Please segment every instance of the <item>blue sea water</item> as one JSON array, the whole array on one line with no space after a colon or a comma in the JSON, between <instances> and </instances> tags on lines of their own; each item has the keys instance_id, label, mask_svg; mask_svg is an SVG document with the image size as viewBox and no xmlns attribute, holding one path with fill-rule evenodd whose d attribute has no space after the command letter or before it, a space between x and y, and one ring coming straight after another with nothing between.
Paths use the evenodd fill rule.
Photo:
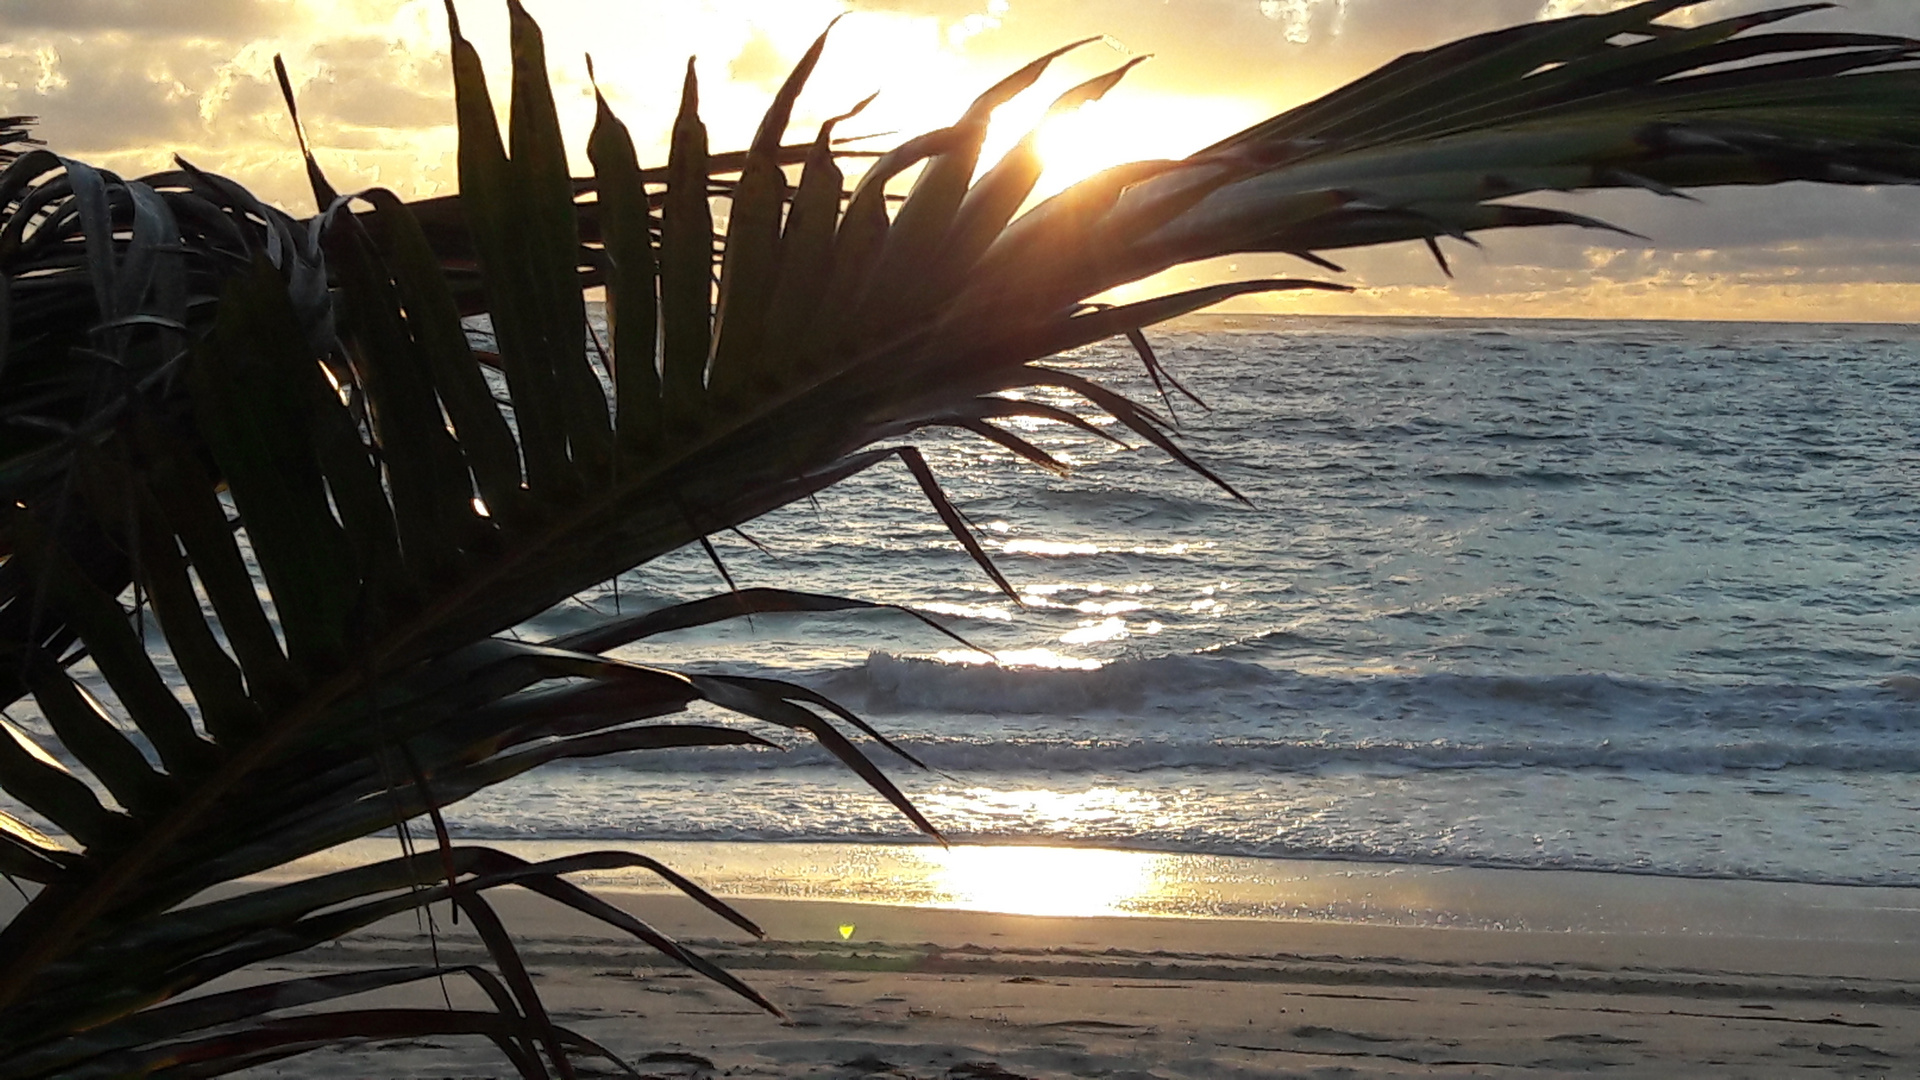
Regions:
<instances>
[{"instance_id":1,"label":"blue sea water","mask_svg":"<svg viewBox=\"0 0 1920 1080\"><path fill-rule=\"evenodd\" d=\"M1005 596L966 556L899 464L885 464L713 542L735 581L895 603L937 619L983 651L972 651L896 611L761 616L645 640L619 654L660 665L784 678L831 694L930 766L923 771L864 744L948 838L1196 853L1920 886L1920 327L1233 317L1191 320L1151 334L1165 366L1209 408L1176 395L1163 405L1125 342L1096 345L1053 361L1174 413L1184 447L1246 498L1240 501L1098 416L1130 449L1051 421L1016 422L1018 433L1075 467L1057 478L968 433L927 432L916 441L1019 595ZM900 812L805 737L755 727L789 749L678 750L552 765L448 809L449 826L464 839L899 843L916 835ZM534 620L520 632L534 638L727 589L697 548L660 559ZM1087 411L1065 393L1035 391L1037 399ZM701 720L755 725L708 708Z\"/></svg>"},{"instance_id":2,"label":"blue sea water","mask_svg":"<svg viewBox=\"0 0 1920 1080\"><path fill-rule=\"evenodd\" d=\"M1920 328L1879 326L1252 318L1194 320L1153 335L1165 365L1211 409L1173 397L1183 445L1252 503L1239 503L1148 446L1128 450L1050 421L1021 422L1018 432L1076 467L1055 478L968 434L922 439L935 471L1020 594L1016 604L971 564L900 467L883 466L715 542L734 580L900 604L937 617L999 659L994 664L894 612L767 616L641 642L623 654L652 663L785 677L832 694L925 761L929 772L874 754L949 837L1212 853L1884 884L1920 884ZM902 816L818 748L792 738L790 751L676 751L555 766L454 808L452 826L468 837L897 842L913 835ZM660 560L533 623L535 636L726 588L706 556L694 550ZM1056 363L1160 404L1125 342L1082 349Z\"/></svg>"}]
</instances>

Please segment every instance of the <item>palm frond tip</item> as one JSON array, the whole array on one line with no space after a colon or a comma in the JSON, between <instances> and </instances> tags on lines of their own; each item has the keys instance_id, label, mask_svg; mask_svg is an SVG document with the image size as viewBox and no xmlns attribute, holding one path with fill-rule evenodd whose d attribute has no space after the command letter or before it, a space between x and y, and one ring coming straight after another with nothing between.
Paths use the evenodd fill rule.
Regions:
<instances>
[{"instance_id":1,"label":"palm frond tip","mask_svg":"<svg viewBox=\"0 0 1920 1080\"><path fill-rule=\"evenodd\" d=\"M849 734L887 741L850 712L799 686L661 669L603 654L668 629L757 612L858 609L861 603L753 587L532 644L504 632L578 591L875 466L905 467L967 550L999 577L909 438L923 426L964 426L1046 468L1059 462L992 421L1017 414L1079 419L1006 396L1036 386L1061 387L1207 476L1170 436L1171 420L1043 359L1104 338L1127 336L1158 386L1164 375L1140 327L1257 290L1342 287L1295 279L1217 285L1113 307L1100 294L1180 263L1241 251L1290 252L1338 273L1320 252L1365 244L1469 237L1488 229L1607 223L1505 200L1533 192L1628 186L1666 195L1714 184L1912 182L1920 173L1916 43L1879 35L1770 31L1811 4L1678 29L1657 21L1689 5L1655 0L1610 13L1529 24L1406 56L1349 86L1182 159L1109 169L1025 210L1040 171L1031 141L978 172L986 116L1059 54L1044 57L985 93L956 123L883 153L849 193L829 124L812 143L786 144L787 117L823 49L810 51L744 152L710 151L690 69L665 168L642 169L623 123L599 101L586 179L567 176L535 23L510 2L515 77L503 135L475 54L449 13L461 132L461 194L411 205L379 189L345 199L311 166L320 215L299 222L192 165L134 181L20 143L23 123L2 120L0 299L0 703L30 705L38 724L0 729L0 787L25 810L0 816L0 869L40 890L0 934L0 1078L128 1073L188 1060L205 1075L343 1038L436 1030L489 1038L524 1076L596 1048L550 1021L483 893L512 884L557 898L772 1007L702 959L564 881L571 869L622 865L672 872L621 852L530 865L458 845L189 907L190 896L425 814L550 760L691 746L772 747L743 727L666 721L700 699L822 743L929 835L937 832ZM173 998L226 974L442 899L481 925L494 968L463 969L492 1010L451 1015L369 1010L282 1016L279 1011L425 977L416 968L286 981L252 998ZM605 284L611 333L602 357L589 345L581 288ZM179 673L170 683L131 620L134 604ZM462 316L489 314L493 348L477 350ZM72 664L85 655L113 693L96 697ZM1105 92L1125 67L1070 91L1068 101ZM732 200L725 236L714 235L714 195ZM921 177L902 198L886 182L916 165Z\"/></svg>"}]
</instances>

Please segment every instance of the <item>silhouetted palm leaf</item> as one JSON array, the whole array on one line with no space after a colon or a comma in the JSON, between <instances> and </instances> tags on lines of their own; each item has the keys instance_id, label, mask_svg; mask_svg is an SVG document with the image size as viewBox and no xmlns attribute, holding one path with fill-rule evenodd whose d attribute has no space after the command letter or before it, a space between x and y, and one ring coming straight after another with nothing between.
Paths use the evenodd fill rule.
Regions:
<instances>
[{"instance_id":1,"label":"silhouetted palm leaf","mask_svg":"<svg viewBox=\"0 0 1920 1080\"><path fill-rule=\"evenodd\" d=\"M1058 386L1195 468L1151 411L1042 359L1106 337L1129 335L1153 369L1138 328L1251 291L1339 286L1293 279L1215 285L1117 307L1093 302L1105 290L1180 263L1236 251L1301 251L1594 220L1496 201L1526 191L1814 180L1874 184L1920 176L1920 82L1911 41L1869 35L1752 33L1796 8L1679 31L1654 22L1682 0L1518 27L1418 54L1181 161L1123 165L1021 212L1039 175L1031 141L975 178L987 115L1036 79L1048 56L988 91L958 122L878 157L849 194L826 130L810 148L783 147L786 116L820 50L808 53L744 154L709 155L691 68L665 171L641 169L626 130L602 101L589 147L595 178L568 177L536 25L510 0L515 80L504 139L474 52L453 26L462 193L411 207L381 190L342 199L311 169L323 213L302 223L193 168L133 182L36 150L1 175L0 306L0 701L32 700L38 723L0 728L0 787L53 830L0 813L0 869L40 890L0 935L0 1077L224 1071L346 1038L440 1031L492 1038L523 1075L542 1077L591 1045L551 1023L484 892L511 884L559 899L770 1006L744 985L564 879L572 870L642 865L739 918L642 856L604 853L529 865L484 848L455 846L188 906L202 892L420 816L556 758L695 745L771 746L740 727L656 722L700 699L817 739L926 832L934 828L838 725L879 736L810 690L759 680L678 673L599 655L653 632L761 610L826 610L856 602L753 589L535 643L506 633L575 592L897 457L970 552L992 569L917 451L895 442L926 426L965 425L1046 466L1051 458L990 422L1041 410L1006 393ZM226 974L445 898L476 921L499 975L464 968L494 1011L275 1013L421 977L417 969L288 981L244 997L168 1000ZM589 346L582 285L604 281L613 340L604 356ZM460 316L483 308L495 350L478 352ZM892 214L886 182L918 165L920 178ZM731 203L726 237L712 235L714 177ZM1105 92L1125 68L1070 91L1066 104Z\"/></svg>"}]
</instances>

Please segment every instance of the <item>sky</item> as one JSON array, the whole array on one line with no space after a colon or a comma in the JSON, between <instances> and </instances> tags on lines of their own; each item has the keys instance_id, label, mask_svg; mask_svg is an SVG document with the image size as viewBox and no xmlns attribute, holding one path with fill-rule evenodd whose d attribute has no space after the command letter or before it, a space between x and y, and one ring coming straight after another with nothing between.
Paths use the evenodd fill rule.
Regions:
<instances>
[{"instance_id":1,"label":"sky","mask_svg":"<svg viewBox=\"0 0 1920 1080\"><path fill-rule=\"evenodd\" d=\"M1356 77L1401 53L1518 21L1624 6L1620 0L526 0L545 30L552 78L580 173L593 106L584 57L591 52L602 91L635 134L644 164L661 163L686 59L695 56L714 149L742 147L788 67L835 16L845 13L796 112L791 142L876 89L881 97L845 134L895 132L877 145L950 122L982 88L1041 52L1097 34L997 123L988 150L1016 139L1060 89L1143 53L1151 55L1107 99L1048 129L1049 187L1118 160L1179 156ZM417 197L454 189L454 141L445 16L440 0L0 0L0 114L36 114L53 149L132 176L167 168L173 154L237 179L298 215L312 210L272 71L272 56L283 53L321 163L342 190L381 185ZM1571 229L1486 235L1484 251L1453 245L1451 282L1417 243L1338 254L1357 293L1247 298L1239 310L1393 315L1920 321L1920 189L1843 189L1798 185L1765 190L1706 190L1697 205L1635 192L1563 196L1559 204L1650 236L1650 245ZM1803 28L1844 27L1920 37L1920 4L1912 0L1850 0L1847 9L1796 19ZM463 27L489 61L498 103L504 105L506 7L498 0L457 0ZM1250 256L1182 269L1136 290L1312 270L1283 256ZM1682 22L1776 5L1760 0L1712 0Z\"/></svg>"}]
</instances>

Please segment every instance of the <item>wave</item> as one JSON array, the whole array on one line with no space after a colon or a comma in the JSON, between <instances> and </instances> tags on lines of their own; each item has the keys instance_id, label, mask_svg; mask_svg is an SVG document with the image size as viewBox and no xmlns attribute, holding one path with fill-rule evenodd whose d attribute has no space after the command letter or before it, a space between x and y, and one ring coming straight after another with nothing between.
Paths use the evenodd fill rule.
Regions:
<instances>
[{"instance_id":1,"label":"wave","mask_svg":"<svg viewBox=\"0 0 1920 1080\"><path fill-rule=\"evenodd\" d=\"M1307 674L1207 653L1117 661L1092 671L959 665L875 652L861 665L800 674L797 678L870 718L897 743L938 771L978 775L1114 776L1160 770L1251 775L1346 770L1384 774L1459 769L1542 769L1672 773L1799 769L1886 774L1920 773L1920 746L1914 745L1916 685L1896 678L1883 685L1840 689L1790 685L1681 686L1585 674L1530 676ZM658 772L733 773L839 765L827 752L800 740L789 751L696 750L618 758L582 767Z\"/></svg>"},{"instance_id":2,"label":"wave","mask_svg":"<svg viewBox=\"0 0 1920 1080\"><path fill-rule=\"evenodd\" d=\"M1913 693L1899 675L1880 684L1834 688L1800 684L1675 684L1588 673L1545 675L1339 672L1310 674L1224 654L1230 650L1252 656L1302 640L1288 631L1273 631L1204 652L1116 660L1090 670L952 663L875 651L861 665L802 673L799 679L856 707L876 712L1060 716L1133 714L1165 710L1213 719L1271 720L1275 715L1334 710L1357 711L1413 723L1462 718L1501 718L1621 726L1638 730L1687 728L1905 731L1920 726Z\"/></svg>"},{"instance_id":3,"label":"wave","mask_svg":"<svg viewBox=\"0 0 1920 1080\"><path fill-rule=\"evenodd\" d=\"M1795 871L1731 860L1695 859L1615 861L1600 856L1552 852L1459 854L1373 843L1300 843L1279 839L1255 842L1242 837L1151 833L1127 836L1072 836L1037 830L1005 829L947 829L942 832L948 843L1008 846L1035 846L1196 856L1350 863L1391 866L1563 871L1659 878L1769 882L1847 887L1920 888L1920 875L1895 866L1850 872L1835 869ZM868 845L932 845L932 841L891 829L860 831L721 825L681 828L635 828L603 825L449 820L449 831L455 839L468 842L521 841L603 842L623 845L659 842Z\"/></svg>"},{"instance_id":4,"label":"wave","mask_svg":"<svg viewBox=\"0 0 1920 1080\"><path fill-rule=\"evenodd\" d=\"M942 662L875 652L859 667L833 670L812 680L820 690L872 711L901 712L927 711L1024 715L1052 715L1135 710L1195 692L1267 685L1276 673L1255 663L1205 656L1175 655L1116 661L1092 670L1059 669Z\"/></svg>"},{"instance_id":5,"label":"wave","mask_svg":"<svg viewBox=\"0 0 1920 1080\"><path fill-rule=\"evenodd\" d=\"M1819 769L1841 772L1920 773L1920 750L1881 745L1842 746L1762 739L1744 743L1641 746L1518 743L1460 744L1388 741L1351 745L1282 740L1229 739L1208 741L1026 738L895 737L890 740L937 771L953 774L1044 774L1052 777L1129 775L1164 770L1191 773L1259 774L1334 771L1398 773L1464 769L1598 769L1640 773L1703 773ZM731 773L809 768L844 769L831 754L810 743L800 743L783 752L745 749L689 750L599 760L579 767L665 773ZM887 765L885 750L868 747L875 759Z\"/></svg>"}]
</instances>

